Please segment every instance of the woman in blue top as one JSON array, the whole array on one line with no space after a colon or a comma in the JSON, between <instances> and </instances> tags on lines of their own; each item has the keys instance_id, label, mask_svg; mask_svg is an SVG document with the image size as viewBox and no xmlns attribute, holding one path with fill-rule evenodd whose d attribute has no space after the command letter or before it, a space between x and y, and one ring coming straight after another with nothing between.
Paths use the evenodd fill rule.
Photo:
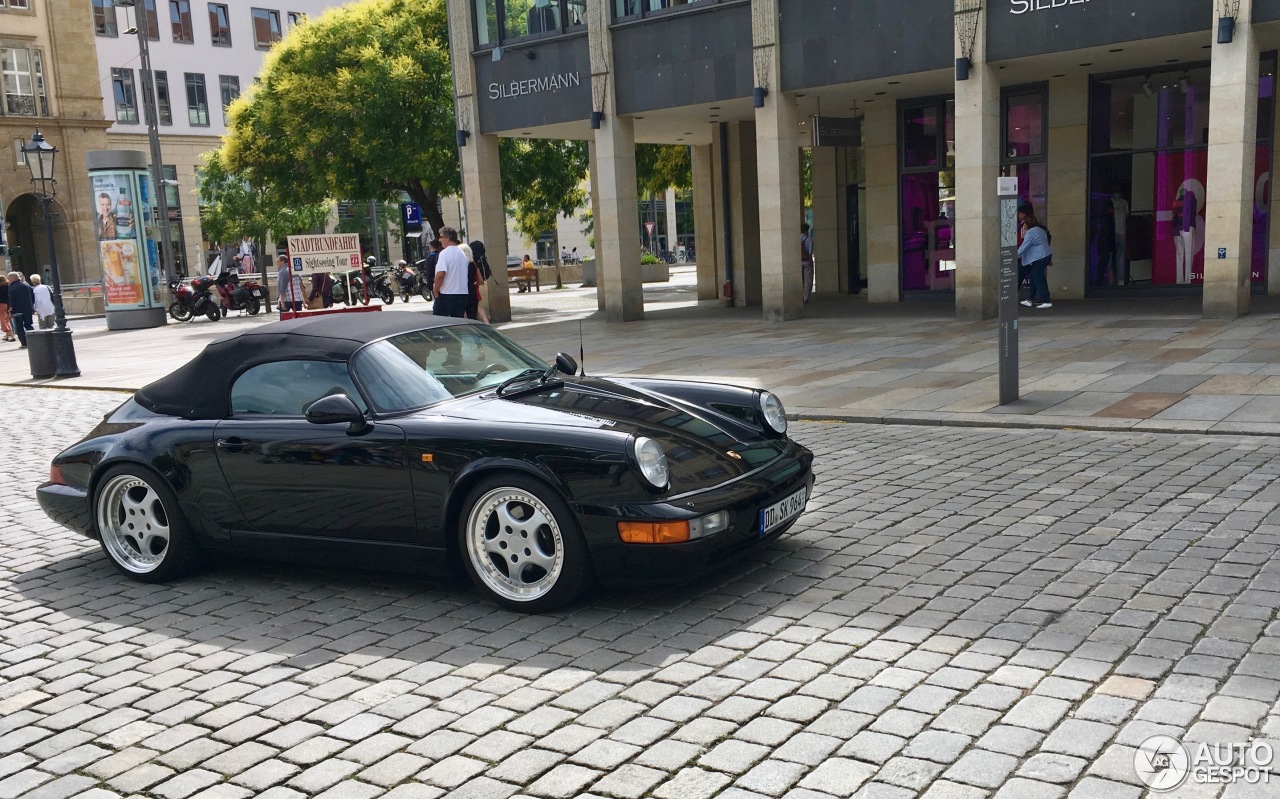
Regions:
<instances>
[{"instance_id":1,"label":"woman in blue top","mask_svg":"<svg viewBox=\"0 0 1280 799\"><path fill-rule=\"evenodd\" d=\"M1046 272L1052 257L1048 231L1035 215L1033 207L1030 203L1024 203L1018 207L1017 217L1024 237L1018 249L1018 257L1024 269L1029 269L1031 284L1030 292L1027 299L1020 301L1023 306L1045 309L1052 307Z\"/></svg>"}]
</instances>

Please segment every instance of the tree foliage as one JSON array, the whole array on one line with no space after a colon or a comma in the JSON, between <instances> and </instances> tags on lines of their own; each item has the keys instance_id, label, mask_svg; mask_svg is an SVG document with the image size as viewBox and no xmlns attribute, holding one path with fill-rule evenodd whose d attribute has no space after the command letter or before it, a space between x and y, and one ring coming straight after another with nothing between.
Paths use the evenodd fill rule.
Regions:
<instances>
[{"instance_id":1,"label":"tree foliage","mask_svg":"<svg viewBox=\"0 0 1280 799\"><path fill-rule=\"evenodd\" d=\"M558 217L572 215L587 201L587 192L584 185L588 164L587 146L584 142L551 140L505 139L501 143L503 158L503 184L504 200L513 207L516 230L525 238L535 242L546 231L556 234L553 245L557 266L557 288L563 285L560 272L558 228Z\"/></svg>"},{"instance_id":2,"label":"tree foliage","mask_svg":"<svg viewBox=\"0 0 1280 799\"><path fill-rule=\"evenodd\" d=\"M255 185L270 186L278 194L307 204L337 197L392 199L402 190L421 206L434 231L442 225L437 199L461 190L456 147L452 81L444 0L364 0L332 9L291 31L266 57L260 82L233 104L222 155L230 168L242 173Z\"/></svg>"},{"instance_id":3,"label":"tree foliage","mask_svg":"<svg viewBox=\"0 0 1280 799\"><path fill-rule=\"evenodd\" d=\"M207 153L200 171L199 190L200 202L203 208L202 227L212 241L224 243L235 242L246 236L256 241L265 241L273 234L278 237L309 232L323 227L328 213L328 203L306 203L288 202L262 183L251 183L244 174L231 169L218 151Z\"/></svg>"},{"instance_id":4,"label":"tree foliage","mask_svg":"<svg viewBox=\"0 0 1280 799\"><path fill-rule=\"evenodd\" d=\"M692 187L692 171L690 149L686 146L678 145L637 144L636 149L636 163L638 190L641 196L652 194L662 195L668 188L681 189L688 189Z\"/></svg>"}]
</instances>

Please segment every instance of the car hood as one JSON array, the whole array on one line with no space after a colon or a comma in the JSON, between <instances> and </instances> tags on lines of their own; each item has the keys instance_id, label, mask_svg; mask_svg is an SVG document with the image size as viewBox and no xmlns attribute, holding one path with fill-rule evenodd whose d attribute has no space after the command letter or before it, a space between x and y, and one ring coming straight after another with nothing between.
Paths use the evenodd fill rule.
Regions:
<instances>
[{"instance_id":1,"label":"car hood","mask_svg":"<svg viewBox=\"0 0 1280 799\"><path fill-rule=\"evenodd\" d=\"M644 436L656 440L666 452L671 472L671 489L674 493L702 488L747 474L780 456L787 448L788 440L764 436L762 432L723 414L617 382L591 377L567 379L563 385L521 395L499 397L491 393L450 403L446 408L433 409L433 415L520 426L609 431L624 436Z\"/></svg>"}]
</instances>

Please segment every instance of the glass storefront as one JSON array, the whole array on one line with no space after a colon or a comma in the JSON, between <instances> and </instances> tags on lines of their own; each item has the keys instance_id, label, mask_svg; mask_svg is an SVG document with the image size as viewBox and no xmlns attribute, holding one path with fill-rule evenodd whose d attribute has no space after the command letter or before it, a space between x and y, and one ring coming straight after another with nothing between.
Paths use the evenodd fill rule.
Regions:
<instances>
[{"instance_id":1,"label":"glass storefront","mask_svg":"<svg viewBox=\"0 0 1280 799\"><path fill-rule=\"evenodd\" d=\"M902 290L906 292L954 291L955 249L953 221L955 217L955 120L953 99L943 98L934 100L903 103L900 114L900 206Z\"/></svg>"},{"instance_id":2,"label":"glass storefront","mask_svg":"<svg viewBox=\"0 0 1280 799\"><path fill-rule=\"evenodd\" d=\"M1207 64L1094 79L1090 91L1090 154L1086 284L1094 293L1121 286L1169 287L1202 285L1204 278L1207 168L1210 94L1210 70ZM1275 68L1275 54L1263 57L1259 85L1258 141L1256 159L1252 282L1265 283Z\"/></svg>"},{"instance_id":3,"label":"glass storefront","mask_svg":"<svg viewBox=\"0 0 1280 799\"><path fill-rule=\"evenodd\" d=\"M1047 186L1047 87L1041 86L1007 89L1003 99L1003 133L1002 176L1018 178L1018 202L1030 202L1040 219L1048 221Z\"/></svg>"}]
</instances>

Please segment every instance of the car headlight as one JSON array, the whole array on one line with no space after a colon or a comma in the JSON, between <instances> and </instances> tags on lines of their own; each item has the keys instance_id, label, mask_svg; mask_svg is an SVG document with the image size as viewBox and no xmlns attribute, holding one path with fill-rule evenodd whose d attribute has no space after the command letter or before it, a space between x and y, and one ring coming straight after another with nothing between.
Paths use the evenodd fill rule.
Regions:
<instances>
[{"instance_id":1,"label":"car headlight","mask_svg":"<svg viewBox=\"0 0 1280 799\"><path fill-rule=\"evenodd\" d=\"M759 403L761 412L766 424L775 432L779 434L785 434L787 430L787 421L781 400L775 395L765 390L759 396Z\"/></svg>"},{"instance_id":2,"label":"car headlight","mask_svg":"<svg viewBox=\"0 0 1280 799\"><path fill-rule=\"evenodd\" d=\"M669 469L666 455L659 444L654 440L644 437L637 437L634 442L634 454L641 473L647 482L656 488L665 488L669 481Z\"/></svg>"}]
</instances>

